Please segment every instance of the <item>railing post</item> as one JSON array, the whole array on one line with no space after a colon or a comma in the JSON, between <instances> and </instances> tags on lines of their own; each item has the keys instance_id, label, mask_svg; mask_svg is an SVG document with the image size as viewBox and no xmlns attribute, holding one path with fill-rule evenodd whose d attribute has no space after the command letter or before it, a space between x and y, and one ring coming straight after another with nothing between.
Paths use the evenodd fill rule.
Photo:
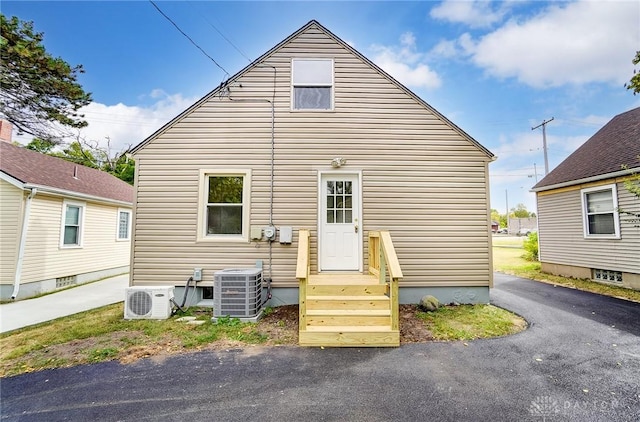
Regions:
<instances>
[{"instance_id":1,"label":"railing post","mask_svg":"<svg viewBox=\"0 0 640 422\"><path fill-rule=\"evenodd\" d=\"M297 260L296 277L299 281L299 330L306 330L306 306L307 288L310 272L310 233L308 229L300 229L299 233L298 256Z\"/></svg>"},{"instance_id":2,"label":"railing post","mask_svg":"<svg viewBox=\"0 0 640 422\"><path fill-rule=\"evenodd\" d=\"M379 272L379 278L380 284L382 284L386 283L386 262L384 254L384 244L383 246L382 238L379 238L379 252L378 256Z\"/></svg>"}]
</instances>

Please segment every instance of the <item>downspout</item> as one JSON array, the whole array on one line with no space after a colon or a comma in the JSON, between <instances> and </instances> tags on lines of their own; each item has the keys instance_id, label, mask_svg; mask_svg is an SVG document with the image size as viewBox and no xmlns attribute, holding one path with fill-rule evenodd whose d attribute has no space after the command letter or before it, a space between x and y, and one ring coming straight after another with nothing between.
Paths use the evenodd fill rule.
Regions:
<instances>
[{"instance_id":1,"label":"downspout","mask_svg":"<svg viewBox=\"0 0 640 422\"><path fill-rule=\"evenodd\" d=\"M17 260L15 273L13 294L12 292L11 300L15 300L19 292L22 266L29 222L31 201L37 192L37 188L32 188L30 193L27 197L24 212L22 228Z\"/></svg>"}]
</instances>

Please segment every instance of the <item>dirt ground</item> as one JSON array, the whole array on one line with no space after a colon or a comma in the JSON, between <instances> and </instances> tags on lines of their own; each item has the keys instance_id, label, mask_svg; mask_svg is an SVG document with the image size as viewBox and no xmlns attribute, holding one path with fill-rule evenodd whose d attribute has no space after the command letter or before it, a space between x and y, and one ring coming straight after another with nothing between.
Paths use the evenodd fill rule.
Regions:
<instances>
[{"instance_id":1,"label":"dirt ground","mask_svg":"<svg viewBox=\"0 0 640 422\"><path fill-rule=\"evenodd\" d=\"M270 314L262 318L258 324L258 330L270 337L269 344L297 344L298 340L298 305L288 305L274 308ZM400 305L399 312L400 339L402 344L407 343L416 343L429 341L433 339L430 331L426 329L423 321L416 316L419 308L415 305Z\"/></svg>"}]
</instances>

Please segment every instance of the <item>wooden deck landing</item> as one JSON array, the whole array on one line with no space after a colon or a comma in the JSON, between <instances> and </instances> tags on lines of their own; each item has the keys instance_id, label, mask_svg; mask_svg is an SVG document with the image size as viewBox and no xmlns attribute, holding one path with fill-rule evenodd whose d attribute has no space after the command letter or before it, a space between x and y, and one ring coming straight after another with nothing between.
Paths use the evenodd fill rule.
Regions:
<instances>
[{"instance_id":1,"label":"wooden deck landing","mask_svg":"<svg viewBox=\"0 0 640 422\"><path fill-rule=\"evenodd\" d=\"M346 284L365 285L375 285L379 284L378 278L375 276L370 274L354 273L340 273L342 272L328 273L327 272L309 276L309 285L335 285L337 284L342 285Z\"/></svg>"}]
</instances>

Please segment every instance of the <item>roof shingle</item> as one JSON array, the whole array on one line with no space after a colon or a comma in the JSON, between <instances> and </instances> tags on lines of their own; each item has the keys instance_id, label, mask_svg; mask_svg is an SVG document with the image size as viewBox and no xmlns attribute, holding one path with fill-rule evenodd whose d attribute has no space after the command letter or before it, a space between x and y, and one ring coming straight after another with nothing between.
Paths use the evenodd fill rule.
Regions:
<instances>
[{"instance_id":1,"label":"roof shingle","mask_svg":"<svg viewBox=\"0 0 640 422\"><path fill-rule=\"evenodd\" d=\"M623 165L633 168L640 166L638 159L640 152L640 106L616 116L533 187L533 190L545 190L543 188L599 176L621 171Z\"/></svg>"},{"instance_id":2,"label":"roof shingle","mask_svg":"<svg viewBox=\"0 0 640 422\"><path fill-rule=\"evenodd\" d=\"M59 190L63 190L105 199L133 203L133 187L123 181L108 173L20 147L14 145L7 142L0 142L0 170L10 176L26 184L43 186Z\"/></svg>"}]
</instances>

